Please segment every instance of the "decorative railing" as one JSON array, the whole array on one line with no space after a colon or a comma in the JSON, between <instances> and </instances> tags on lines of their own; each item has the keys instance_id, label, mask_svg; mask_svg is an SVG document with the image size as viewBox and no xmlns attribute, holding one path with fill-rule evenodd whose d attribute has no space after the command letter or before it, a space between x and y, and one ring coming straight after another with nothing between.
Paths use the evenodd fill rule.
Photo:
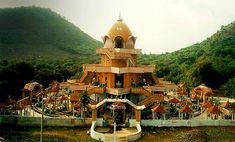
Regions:
<instances>
[{"instance_id":1,"label":"decorative railing","mask_svg":"<svg viewBox=\"0 0 235 142\"><path fill-rule=\"evenodd\" d=\"M88 88L88 93L89 95L96 94L103 94L105 92L105 88L98 87L94 87L89 89Z\"/></svg>"},{"instance_id":2,"label":"decorative railing","mask_svg":"<svg viewBox=\"0 0 235 142\"><path fill-rule=\"evenodd\" d=\"M108 51L111 52L123 53L130 54L141 54L141 49L130 49L116 48L97 48L96 51L96 53L104 53Z\"/></svg>"},{"instance_id":3,"label":"decorative railing","mask_svg":"<svg viewBox=\"0 0 235 142\"><path fill-rule=\"evenodd\" d=\"M110 94L117 95L122 95L130 93L130 88L106 88L106 92Z\"/></svg>"},{"instance_id":4,"label":"decorative railing","mask_svg":"<svg viewBox=\"0 0 235 142\"><path fill-rule=\"evenodd\" d=\"M145 89L141 87L139 88L131 88L131 93L136 94L140 94L144 95L148 97L152 95L151 92L150 92Z\"/></svg>"},{"instance_id":5,"label":"decorative railing","mask_svg":"<svg viewBox=\"0 0 235 142\"><path fill-rule=\"evenodd\" d=\"M138 105L145 105L145 107L147 107L151 105L152 103L157 102L163 102L164 100L164 96L156 94L154 94L150 96L139 102Z\"/></svg>"},{"instance_id":6,"label":"decorative railing","mask_svg":"<svg viewBox=\"0 0 235 142\"><path fill-rule=\"evenodd\" d=\"M83 82L87 75L88 75L88 71L84 71L84 72L82 76L79 81L79 82Z\"/></svg>"},{"instance_id":7,"label":"decorative railing","mask_svg":"<svg viewBox=\"0 0 235 142\"><path fill-rule=\"evenodd\" d=\"M151 66L148 65L144 66L128 67L109 67L101 66L98 64L99 65L87 64L83 64L84 68L83 69L85 73L85 71L100 72L104 72L121 73L151 73L155 70L155 66L151 65Z\"/></svg>"},{"instance_id":8,"label":"decorative railing","mask_svg":"<svg viewBox=\"0 0 235 142\"><path fill-rule=\"evenodd\" d=\"M137 49L124 49L108 48L97 48L96 51L97 53L101 53L106 55L111 59L128 59L134 67L136 63L135 62L132 56L130 55L133 54L140 54L141 52L141 50Z\"/></svg>"}]
</instances>

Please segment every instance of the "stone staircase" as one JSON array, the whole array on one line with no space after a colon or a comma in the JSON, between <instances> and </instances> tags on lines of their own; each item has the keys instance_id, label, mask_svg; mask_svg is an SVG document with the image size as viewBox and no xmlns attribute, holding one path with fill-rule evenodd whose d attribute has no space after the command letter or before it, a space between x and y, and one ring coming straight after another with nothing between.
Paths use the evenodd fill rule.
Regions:
<instances>
[{"instance_id":1,"label":"stone staircase","mask_svg":"<svg viewBox=\"0 0 235 142\"><path fill-rule=\"evenodd\" d=\"M85 71L79 81L81 83L82 83L88 74L88 71Z\"/></svg>"},{"instance_id":2,"label":"stone staircase","mask_svg":"<svg viewBox=\"0 0 235 142\"><path fill-rule=\"evenodd\" d=\"M84 83L87 84L91 83L93 78L95 75L95 74L96 73L92 72L85 71L80 80L79 81L80 83Z\"/></svg>"},{"instance_id":3,"label":"stone staircase","mask_svg":"<svg viewBox=\"0 0 235 142\"><path fill-rule=\"evenodd\" d=\"M92 105L96 105L97 103L95 100L91 99L90 100L90 104Z\"/></svg>"},{"instance_id":4,"label":"stone staircase","mask_svg":"<svg viewBox=\"0 0 235 142\"><path fill-rule=\"evenodd\" d=\"M137 105L142 106L140 105L145 105L145 107L147 107L156 102L163 102L164 100L164 96L160 95L155 95L157 94L153 95L152 95L139 102Z\"/></svg>"},{"instance_id":5,"label":"stone staircase","mask_svg":"<svg viewBox=\"0 0 235 142\"><path fill-rule=\"evenodd\" d=\"M131 88L131 93L134 94L141 94L147 97L152 96L152 93L141 87L139 88Z\"/></svg>"}]
</instances>

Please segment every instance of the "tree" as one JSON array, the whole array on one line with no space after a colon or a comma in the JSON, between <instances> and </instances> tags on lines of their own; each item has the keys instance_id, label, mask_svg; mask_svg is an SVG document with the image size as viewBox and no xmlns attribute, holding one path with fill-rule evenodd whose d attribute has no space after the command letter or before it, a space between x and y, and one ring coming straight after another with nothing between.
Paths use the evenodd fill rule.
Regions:
<instances>
[{"instance_id":1,"label":"tree","mask_svg":"<svg viewBox=\"0 0 235 142\"><path fill-rule=\"evenodd\" d=\"M90 97L88 96L88 92L89 91L85 90L80 94L80 99L81 113L81 117L83 118L87 117L85 115L85 110L84 112L85 108L87 108L87 107L90 102Z\"/></svg>"},{"instance_id":2,"label":"tree","mask_svg":"<svg viewBox=\"0 0 235 142\"><path fill-rule=\"evenodd\" d=\"M0 70L0 93L1 91L0 99L1 101L5 99L9 96L10 96L14 99L20 99L21 97L21 90L24 86L26 82L27 83L31 81L33 79L35 71L34 72L34 67L30 64L26 62L18 62L16 63L6 63L9 65L7 65L1 69Z\"/></svg>"},{"instance_id":3,"label":"tree","mask_svg":"<svg viewBox=\"0 0 235 142\"><path fill-rule=\"evenodd\" d=\"M205 58L201 58L195 63L191 69L189 74L188 76L192 82L193 84L193 86L197 86L203 83L210 87L218 87L220 86L221 76L218 72L213 66L211 61L209 59Z\"/></svg>"},{"instance_id":4,"label":"tree","mask_svg":"<svg viewBox=\"0 0 235 142\"><path fill-rule=\"evenodd\" d=\"M235 76L229 80L228 83L227 82L224 86L225 91L225 95L229 97L235 97Z\"/></svg>"}]
</instances>

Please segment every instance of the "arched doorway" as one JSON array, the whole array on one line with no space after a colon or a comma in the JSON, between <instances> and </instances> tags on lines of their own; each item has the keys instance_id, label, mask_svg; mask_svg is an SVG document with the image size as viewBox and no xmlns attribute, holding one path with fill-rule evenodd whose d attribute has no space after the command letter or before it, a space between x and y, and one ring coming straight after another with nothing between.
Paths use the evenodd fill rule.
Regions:
<instances>
[{"instance_id":1,"label":"arched doorway","mask_svg":"<svg viewBox=\"0 0 235 142\"><path fill-rule=\"evenodd\" d=\"M115 48L123 48L124 46L124 41L122 37L118 36L115 38Z\"/></svg>"}]
</instances>

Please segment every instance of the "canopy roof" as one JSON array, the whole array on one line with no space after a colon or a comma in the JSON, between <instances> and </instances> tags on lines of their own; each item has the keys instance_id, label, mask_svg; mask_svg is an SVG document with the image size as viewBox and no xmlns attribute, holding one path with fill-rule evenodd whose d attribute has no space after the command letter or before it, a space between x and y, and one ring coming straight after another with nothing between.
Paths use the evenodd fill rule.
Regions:
<instances>
[{"instance_id":1,"label":"canopy roof","mask_svg":"<svg viewBox=\"0 0 235 142\"><path fill-rule=\"evenodd\" d=\"M194 100L199 100L200 98L198 95L194 94L192 94L191 98Z\"/></svg>"},{"instance_id":2,"label":"canopy roof","mask_svg":"<svg viewBox=\"0 0 235 142\"><path fill-rule=\"evenodd\" d=\"M79 98L79 94L77 93L72 93L74 94L70 95L70 102L78 102Z\"/></svg>"},{"instance_id":3,"label":"canopy roof","mask_svg":"<svg viewBox=\"0 0 235 142\"><path fill-rule=\"evenodd\" d=\"M160 105L158 105L151 109L153 113L154 112L165 113L166 111L165 107L159 104Z\"/></svg>"},{"instance_id":4,"label":"canopy roof","mask_svg":"<svg viewBox=\"0 0 235 142\"><path fill-rule=\"evenodd\" d=\"M173 97L175 98L172 98L167 102L174 103L177 104L175 103L180 103L180 102L177 98Z\"/></svg>"},{"instance_id":5,"label":"canopy roof","mask_svg":"<svg viewBox=\"0 0 235 142\"><path fill-rule=\"evenodd\" d=\"M204 85L200 85L198 86L193 89L196 93L201 94L202 93L204 95L209 95L213 94L212 89Z\"/></svg>"},{"instance_id":6,"label":"canopy roof","mask_svg":"<svg viewBox=\"0 0 235 142\"><path fill-rule=\"evenodd\" d=\"M51 103L56 102L54 101L56 100L51 97L47 97L45 102L47 103Z\"/></svg>"},{"instance_id":7,"label":"canopy roof","mask_svg":"<svg viewBox=\"0 0 235 142\"><path fill-rule=\"evenodd\" d=\"M187 105L186 105L180 109L180 112L193 112L193 110Z\"/></svg>"},{"instance_id":8,"label":"canopy roof","mask_svg":"<svg viewBox=\"0 0 235 142\"><path fill-rule=\"evenodd\" d=\"M201 105L202 107L207 108L211 108L213 105L210 101L208 102L206 102Z\"/></svg>"},{"instance_id":9,"label":"canopy roof","mask_svg":"<svg viewBox=\"0 0 235 142\"><path fill-rule=\"evenodd\" d=\"M39 89L42 88L42 84L41 86L38 82L29 82L31 83L26 83L23 89L23 90L32 91L35 89Z\"/></svg>"},{"instance_id":10,"label":"canopy roof","mask_svg":"<svg viewBox=\"0 0 235 142\"><path fill-rule=\"evenodd\" d=\"M68 100L68 96L63 95L59 97L58 100L61 102Z\"/></svg>"},{"instance_id":11,"label":"canopy roof","mask_svg":"<svg viewBox=\"0 0 235 142\"><path fill-rule=\"evenodd\" d=\"M216 114L220 114L221 112L217 106L213 106L209 108L208 111L209 113Z\"/></svg>"},{"instance_id":12,"label":"canopy roof","mask_svg":"<svg viewBox=\"0 0 235 142\"><path fill-rule=\"evenodd\" d=\"M229 101L228 101L221 103L221 105L220 106L224 108L228 108L230 105Z\"/></svg>"}]
</instances>

